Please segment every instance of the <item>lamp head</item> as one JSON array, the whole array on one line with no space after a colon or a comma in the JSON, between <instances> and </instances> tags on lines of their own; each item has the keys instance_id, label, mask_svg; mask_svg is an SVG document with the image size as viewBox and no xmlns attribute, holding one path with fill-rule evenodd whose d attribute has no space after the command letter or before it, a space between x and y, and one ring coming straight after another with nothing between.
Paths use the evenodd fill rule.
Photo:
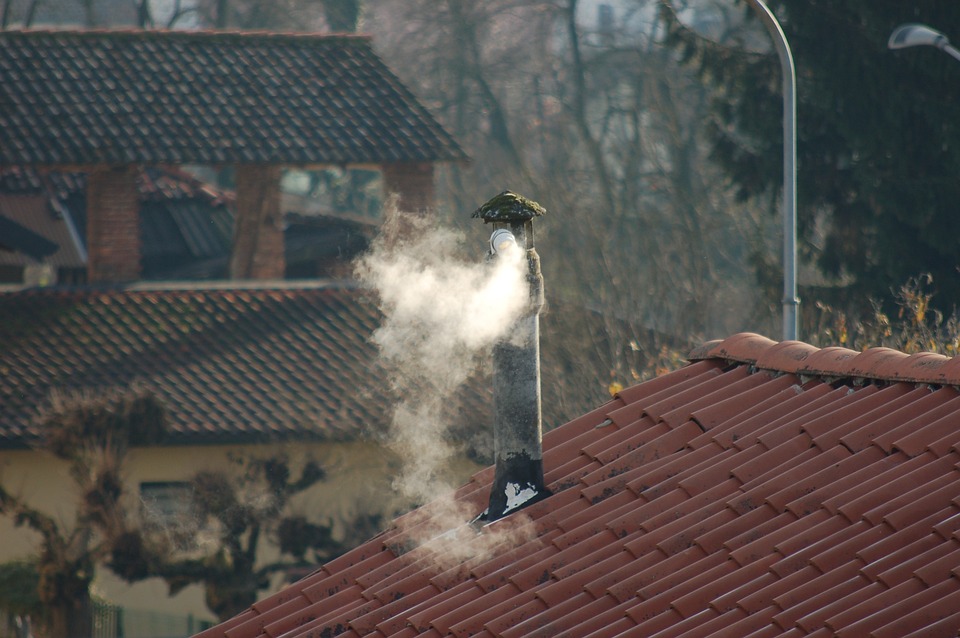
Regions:
<instances>
[{"instance_id":1,"label":"lamp head","mask_svg":"<svg viewBox=\"0 0 960 638\"><path fill-rule=\"evenodd\" d=\"M942 49L949 43L947 37L943 34L933 29L922 24L911 23L898 26L892 32L888 41L888 48L893 49L900 49L915 46L934 46Z\"/></svg>"},{"instance_id":2,"label":"lamp head","mask_svg":"<svg viewBox=\"0 0 960 638\"><path fill-rule=\"evenodd\" d=\"M500 228L494 231L491 236L490 243L491 254L499 254L518 249L516 238L509 230Z\"/></svg>"}]
</instances>

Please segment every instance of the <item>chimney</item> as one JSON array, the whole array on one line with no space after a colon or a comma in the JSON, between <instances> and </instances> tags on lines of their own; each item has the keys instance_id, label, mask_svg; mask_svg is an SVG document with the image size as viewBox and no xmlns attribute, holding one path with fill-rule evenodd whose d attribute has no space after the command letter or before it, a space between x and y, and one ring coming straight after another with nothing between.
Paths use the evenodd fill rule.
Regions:
<instances>
[{"instance_id":1,"label":"chimney","mask_svg":"<svg viewBox=\"0 0 960 638\"><path fill-rule=\"evenodd\" d=\"M281 167L272 165L251 165L236 165L236 215L233 243L229 267L230 278L236 280L260 280L283 279L285 274L285 244L280 195Z\"/></svg>"},{"instance_id":2,"label":"chimney","mask_svg":"<svg viewBox=\"0 0 960 638\"><path fill-rule=\"evenodd\" d=\"M89 283L109 283L134 281L140 278L141 242L139 218L140 198L137 183L139 168L133 164L119 167L99 168L87 174L87 279Z\"/></svg>"},{"instance_id":3,"label":"chimney","mask_svg":"<svg viewBox=\"0 0 960 638\"><path fill-rule=\"evenodd\" d=\"M525 313L516 322L508 334L493 349L493 364L495 475L487 511L479 518L486 521L493 521L550 495L544 484L542 457L542 431L539 332L539 314L544 304L544 291L539 259L534 246L532 219L545 214L545 210L537 203L509 191L504 191L480 207L472 216L495 226L491 237L490 259L496 259L502 250L519 247L524 248L528 267L529 304Z\"/></svg>"}]
</instances>

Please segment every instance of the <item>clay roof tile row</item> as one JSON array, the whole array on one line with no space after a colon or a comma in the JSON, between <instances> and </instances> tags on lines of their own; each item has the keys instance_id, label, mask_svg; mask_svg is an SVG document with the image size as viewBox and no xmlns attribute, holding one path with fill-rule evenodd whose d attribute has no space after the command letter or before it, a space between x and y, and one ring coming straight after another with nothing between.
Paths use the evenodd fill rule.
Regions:
<instances>
[{"instance_id":1,"label":"clay roof tile row","mask_svg":"<svg viewBox=\"0 0 960 638\"><path fill-rule=\"evenodd\" d=\"M0 165L84 165L112 163L276 163L281 164L427 162L466 159L461 149L373 51L369 37L336 35L144 30L11 30L0 33L0 104Z\"/></svg>"},{"instance_id":2,"label":"clay roof tile row","mask_svg":"<svg viewBox=\"0 0 960 638\"><path fill-rule=\"evenodd\" d=\"M552 496L482 528L467 524L422 537L442 500L398 518L392 528L230 621L200 634L200 638L304 638L308 636L571 637L955 636L960 628L960 430L956 387L960 379L952 360L875 350L862 353L771 341L748 333L698 347L689 366L623 391L607 404L545 435L544 466ZM487 468L453 494L474 515L483 510L493 473ZM443 554L453 536L458 558Z\"/></svg>"},{"instance_id":3,"label":"clay roof tile row","mask_svg":"<svg viewBox=\"0 0 960 638\"><path fill-rule=\"evenodd\" d=\"M168 442L176 444L293 438L352 441L391 418L382 392L371 389L387 387L387 376L370 337L381 316L369 292L344 283L314 282L308 285L229 287L203 284L133 288L45 288L0 292L0 446L27 445L39 435L33 426L51 391L101 390L141 382L152 388L166 406L170 423ZM478 417L477 426L485 426L484 399L469 389L462 396Z\"/></svg>"}]
</instances>

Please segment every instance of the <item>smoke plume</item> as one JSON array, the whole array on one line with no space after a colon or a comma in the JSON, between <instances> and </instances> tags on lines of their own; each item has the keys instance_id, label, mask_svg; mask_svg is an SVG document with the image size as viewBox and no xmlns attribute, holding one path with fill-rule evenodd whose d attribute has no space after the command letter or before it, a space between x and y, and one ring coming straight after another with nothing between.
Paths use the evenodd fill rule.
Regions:
<instances>
[{"instance_id":1,"label":"smoke plume","mask_svg":"<svg viewBox=\"0 0 960 638\"><path fill-rule=\"evenodd\" d=\"M384 320L373 337L391 374L392 389L400 402L395 406L389 441L404 465L393 486L406 498L419 504L429 502L430 522L418 521L418 544L462 526L480 512L461 512L452 498L453 487L443 481L443 470L458 450L446 440L451 424L444 421L444 407L483 360L488 359L493 345L506 335L528 304L529 294L525 276L526 260L520 249L485 264L483 240L477 241L470 260L460 256L465 240L459 232L429 224L419 216L394 213L369 253L358 262L356 272L362 283L377 291ZM403 227L390 226L402 219Z\"/></svg>"}]
</instances>

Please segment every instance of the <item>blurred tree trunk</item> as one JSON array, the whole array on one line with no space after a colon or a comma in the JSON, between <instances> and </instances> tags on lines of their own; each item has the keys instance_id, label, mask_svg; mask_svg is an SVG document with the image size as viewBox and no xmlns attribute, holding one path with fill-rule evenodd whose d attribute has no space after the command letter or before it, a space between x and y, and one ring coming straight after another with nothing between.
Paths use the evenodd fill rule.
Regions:
<instances>
[{"instance_id":1,"label":"blurred tree trunk","mask_svg":"<svg viewBox=\"0 0 960 638\"><path fill-rule=\"evenodd\" d=\"M361 0L323 0L323 9L328 28L332 31L337 32L356 32L358 28L361 14Z\"/></svg>"},{"instance_id":2,"label":"blurred tree trunk","mask_svg":"<svg viewBox=\"0 0 960 638\"><path fill-rule=\"evenodd\" d=\"M572 97L570 101L570 107L577 130L586 149L591 166L595 174L597 187L600 193L600 202L604 209L611 212L617 208L614 202L613 188L607 169L607 161L601 143L594 135L588 119L587 71L581 50L581 38L577 20L578 0L568 0L566 11L566 25L571 62L572 88Z\"/></svg>"},{"instance_id":3,"label":"blurred tree trunk","mask_svg":"<svg viewBox=\"0 0 960 638\"><path fill-rule=\"evenodd\" d=\"M218 29L225 29L228 25L228 16L230 5L230 0L216 0L214 16L214 27Z\"/></svg>"},{"instance_id":4,"label":"blurred tree trunk","mask_svg":"<svg viewBox=\"0 0 960 638\"><path fill-rule=\"evenodd\" d=\"M44 638L87 638L92 636L93 623L90 584L92 577L92 569L83 570L74 565L59 564L56 568L57 574L51 577L56 579L56 591L49 591L49 598L46 602L49 610L49 623L43 630ZM41 582L45 575L41 574Z\"/></svg>"}]
</instances>

